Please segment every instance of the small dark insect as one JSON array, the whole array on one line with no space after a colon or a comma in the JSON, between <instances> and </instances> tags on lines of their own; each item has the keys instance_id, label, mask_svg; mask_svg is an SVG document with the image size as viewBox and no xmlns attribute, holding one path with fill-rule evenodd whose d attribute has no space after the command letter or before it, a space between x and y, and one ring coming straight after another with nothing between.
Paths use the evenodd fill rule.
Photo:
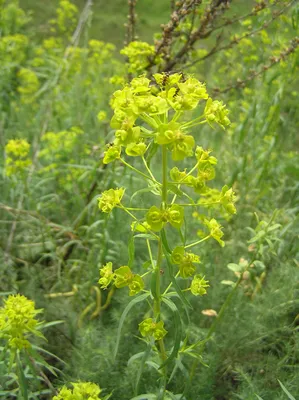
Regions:
<instances>
[{"instance_id":1,"label":"small dark insect","mask_svg":"<svg viewBox=\"0 0 299 400\"><path fill-rule=\"evenodd\" d=\"M161 86L165 87L169 78L170 74L170 72L165 72L163 75L163 80L162 78Z\"/></svg>"},{"instance_id":2,"label":"small dark insect","mask_svg":"<svg viewBox=\"0 0 299 400\"><path fill-rule=\"evenodd\" d=\"M178 94L180 90L179 88L176 88L176 90L173 96L174 99Z\"/></svg>"},{"instance_id":3,"label":"small dark insect","mask_svg":"<svg viewBox=\"0 0 299 400\"><path fill-rule=\"evenodd\" d=\"M113 147L114 143L112 142L106 144L106 148L108 148Z\"/></svg>"},{"instance_id":4,"label":"small dark insect","mask_svg":"<svg viewBox=\"0 0 299 400\"><path fill-rule=\"evenodd\" d=\"M160 269L160 274L163 275L164 275L164 270Z\"/></svg>"}]
</instances>

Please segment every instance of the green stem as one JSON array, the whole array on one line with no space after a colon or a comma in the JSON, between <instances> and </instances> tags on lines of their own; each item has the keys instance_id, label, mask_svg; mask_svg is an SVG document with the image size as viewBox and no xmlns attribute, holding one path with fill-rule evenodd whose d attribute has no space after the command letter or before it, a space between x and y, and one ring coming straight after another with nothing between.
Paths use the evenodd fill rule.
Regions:
<instances>
[{"instance_id":1,"label":"green stem","mask_svg":"<svg viewBox=\"0 0 299 400\"><path fill-rule=\"evenodd\" d=\"M142 158L144 164L147 171L151 177L153 181L157 182L157 181L153 175L143 155Z\"/></svg>"},{"instance_id":2,"label":"green stem","mask_svg":"<svg viewBox=\"0 0 299 400\"><path fill-rule=\"evenodd\" d=\"M176 122L180 117L183 113L182 111L176 111L176 112L173 117L171 121L172 122Z\"/></svg>"},{"instance_id":3,"label":"green stem","mask_svg":"<svg viewBox=\"0 0 299 400\"><path fill-rule=\"evenodd\" d=\"M146 208L138 208L130 207L126 207L127 210L134 211L147 211L150 209Z\"/></svg>"},{"instance_id":4,"label":"green stem","mask_svg":"<svg viewBox=\"0 0 299 400\"><path fill-rule=\"evenodd\" d=\"M158 126L157 121L156 123L155 119L144 113L143 112L140 116L140 118L144 120L147 124L156 129Z\"/></svg>"},{"instance_id":5,"label":"green stem","mask_svg":"<svg viewBox=\"0 0 299 400\"><path fill-rule=\"evenodd\" d=\"M125 161L124 159L120 158L119 160L125 165L129 168L133 170L133 171L149 180L150 180L159 185L162 185L154 179L150 176L149 176L138 170L134 167Z\"/></svg>"},{"instance_id":6,"label":"green stem","mask_svg":"<svg viewBox=\"0 0 299 400\"><path fill-rule=\"evenodd\" d=\"M210 235L209 235L204 238L198 241L192 243L186 246L185 245L185 249L189 248L201 243L202 242L210 238L212 236Z\"/></svg>"},{"instance_id":7,"label":"green stem","mask_svg":"<svg viewBox=\"0 0 299 400\"><path fill-rule=\"evenodd\" d=\"M200 121L204 118L206 117L203 115L200 116L190 121L183 124L182 125L183 128L188 127L191 125Z\"/></svg>"},{"instance_id":8,"label":"green stem","mask_svg":"<svg viewBox=\"0 0 299 400\"><path fill-rule=\"evenodd\" d=\"M183 184L187 177L191 175L193 172L198 166L199 162L198 161L195 165L180 182L178 186L178 190L179 188L180 190L181 184ZM177 194L175 194L172 200L171 204L175 204L174 203L177 197Z\"/></svg>"},{"instance_id":9,"label":"green stem","mask_svg":"<svg viewBox=\"0 0 299 400\"><path fill-rule=\"evenodd\" d=\"M148 229L148 227L147 227L134 216L129 210L120 203L117 207L123 210L129 215L136 221L146 228L156 239L159 239L159 236L155 234L155 233Z\"/></svg>"},{"instance_id":10,"label":"green stem","mask_svg":"<svg viewBox=\"0 0 299 400\"><path fill-rule=\"evenodd\" d=\"M165 290L162 295L163 296L165 296L168 292L172 286L172 281ZM176 279L178 276L179 276L180 272L179 270L175 276Z\"/></svg>"},{"instance_id":11,"label":"green stem","mask_svg":"<svg viewBox=\"0 0 299 400\"><path fill-rule=\"evenodd\" d=\"M183 129L181 130L188 129L189 129L196 126L206 123L207 122L206 120L204 121L198 122L191 124L186 127L185 126L181 128Z\"/></svg>"},{"instance_id":12,"label":"green stem","mask_svg":"<svg viewBox=\"0 0 299 400\"><path fill-rule=\"evenodd\" d=\"M156 267L154 273L156 274L155 279L156 286L155 287L155 294L154 315L156 320L160 319L161 309L161 292L160 271L162 263L163 255L162 237L160 232L160 239L158 245L158 249L157 262ZM167 151L166 146L162 146L162 170L163 174L162 183L162 196L161 209L166 209L167 205ZM166 362L167 357L164 342L162 338L159 342L160 355L162 363ZM163 397L166 390L167 375L166 366L163 369Z\"/></svg>"},{"instance_id":13,"label":"green stem","mask_svg":"<svg viewBox=\"0 0 299 400\"><path fill-rule=\"evenodd\" d=\"M162 169L163 173L162 186L162 208L164 208L165 209L167 205L167 149L165 145L163 145L162 148Z\"/></svg>"}]
</instances>

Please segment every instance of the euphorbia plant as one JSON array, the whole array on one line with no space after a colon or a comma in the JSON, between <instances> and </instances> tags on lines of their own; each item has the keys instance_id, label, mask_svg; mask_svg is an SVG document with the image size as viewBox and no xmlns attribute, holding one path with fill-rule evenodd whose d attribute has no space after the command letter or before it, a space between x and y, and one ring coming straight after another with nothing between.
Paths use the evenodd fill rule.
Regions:
<instances>
[{"instance_id":1,"label":"euphorbia plant","mask_svg":"<svg viewBox=\"0 0 299 400\"><path fill-rule=\"evenodd\" d=\"M176 358L186 354L194 358L200 358L198 351L199 342L190 345L183 329L181 305L186 309L191 308L187 293L197 296L206 295L209 284L198 268L201 262L200 256L190 251L211 237L223 246L221 225L213 218L208 218L201 214L201 222L206 231L200 230L201 237L193 241L188 238L188 233L184 227L188 209L195 211L212 206L222 207L226 213L232 214L236 212L234 204L235 196L232 190L225 185L221 191L208 187L208 182L215 177L215 167L217 160L210 151L196 145L196 140L190 133L190 128L207 123L212 127L217 124L223 129L230 124L227 107L220 101L213 101L208 95L205 85L192 77L185 78L179 73L173 74L154 74L154 83L144 76L133 79L128 85L114 93L111 103L114 113L110 124L115 130L115 139L107 148L103 160L105 164L118 160L144 179L150 192L160 199L148 208L128 207L126 188L114 188L102 193L99 199L99 208L105 213L109 213L117 206L132 217L132 242L137 237L145 240L148 252L147 271L141 276L132 270L133 261L131 256L127 265L114 269L111 262L101 267L99 283L105 290L110 284L118 288L128 287L130 296L136 296L126 308L121 319L117 339L116 352L120 340L121 328L129 309L139 302L146 301L150 304L150 309L144 320L139 322L139 330L143 341L147 343L147 349L143 354L141 363L143 367L149 357L159 355L157 371L161 374L160 386L156 399L168 398L166 386L172 365ZM162 179L158 180L150 163L153 158L162 159ZM137 157L141 158L144 169L137 169L125 160L125 154L130 157ZM181 169L175 164L185 160L188 156L193 162L191 169ZM190 112L201 105L204 107L201 115L189 121ZM166 309L173 314L173 319L165 321ZM139 381L142 371L142 367L138 374L135 389L137 395ZM177 231L177 241L170 237L171 231ZM167 274L161 276L165 265Z\"/></svg>"}]
</instances>

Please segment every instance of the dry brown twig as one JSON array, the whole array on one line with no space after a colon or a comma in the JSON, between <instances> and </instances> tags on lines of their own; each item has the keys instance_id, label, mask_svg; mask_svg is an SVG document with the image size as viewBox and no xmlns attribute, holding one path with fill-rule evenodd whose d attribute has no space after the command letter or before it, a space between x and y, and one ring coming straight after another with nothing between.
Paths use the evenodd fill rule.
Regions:
<instances>
[{"instance_id":1,"label":"dry brown twig","mask_svg":"<svg viewBox=\"0 0 299 400\"><path fill-rule=\"evenodd\" d=\"M267 21L263 23L260 27L245 34L238 38L236 37L233 39L227 44L220 47L216 44L206 55L195 60L184 66L185 69L189 68L193 66L199 62L203 61L217 53L218 53L224 50L227 50L237 45L243 40L249 37L253 36L257 33L266 28L271 24L289 8L297 1L295 0L291 0L290 2L286 4L283 8L273 14L271 18Z\"/></svg>"},{"instance_id":2,"label":"dry brown twig","mask_svg":"<svg viewBox=\"0 0 299 400\"><path fill-rule=\"evenodd\" d=\"M125 25L126 29L127 27L125 42L125 46L126 46L131 42L137 40L136 29L136 23L137 15L135 11L137 0L128 0L129 12L129 13L127 17L128 21Z\"/></svg>"},{"instance_id":3,"label":"dry brown twig","mask_svg":"<svg viewBox=\"0 0 299 400\"><path fill-rule=\"evenodd\" d=\"M246 78L242 80L240 79L236 82L223 89L215 88L213 90L214 93L226 93L233 89L245 87L247 83L262 75L271 68L282 61L283 61L290 55L295 52L295 51L299 45L299 37L294 37L290 42L289 47L284 50L276 57L272 56L269 63L262 66L259 71L254 71Z\"/></svg>"}]
</instances>

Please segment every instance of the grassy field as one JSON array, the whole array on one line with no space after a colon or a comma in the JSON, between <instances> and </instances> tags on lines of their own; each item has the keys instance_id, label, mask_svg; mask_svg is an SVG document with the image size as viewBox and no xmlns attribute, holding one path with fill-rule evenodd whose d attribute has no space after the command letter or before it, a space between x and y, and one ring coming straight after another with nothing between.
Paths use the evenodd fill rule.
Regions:
<instances>
[{"instance_id":1,"label":"grassy field","mask_svg":"<svg viewBox=\"0 0 299 400\"><path fill-rule=\"evenodd\" d=\"M125 29L124 25L127 21L127 13L128 15L127 2L124 0L115 0L108 2L101 0L96 0L93 5L93 14L89 31L89 37L113 43L119 48L123 47L125 33ZM159 30L161 24L165 22L169 18L170 12L170 5L168 1L148 0L144 0L137 3L136 11L138 15L138 34L141 40L151 41L154 33ZM49 27L48 23L49 19L54 17L57 5L57 1L43 1L37 2L34 0L20 0L20 6L27 10L33 10L34 31L43 38L47 34ZM77 1L73 3L78 6L79 11L83 9L85 1Z\"/></svg>"},{"instance_id":2,"label":"grassy field","mask_svg":"<svg viewBox=\"0 0 299 400\"><path fill-rule=\"evenodd\" d=\"M94 1L92 17L83 23L79 41L68 45L79 21L70 1L61 1L65 6L62 19L55 19L58 2L14 1L5 1L0 17L0 355L0 397L9 400L84 400L88 388L76 397L71 382L88 382L102 387L88 386L92 400L278 400L299 398L299 327L298 199L299 94L298 7L295 1L248 2L232 3L231 10L219 9L213 14L214 2L203 1L196 14L184 17L171 35L171 46L157 55L151 46L153 35L161 32L160 24L168 22L171 2L140 0L136 7L138 17L137 30L141 43L125 49L126 58L118 52L123 48L127 6L125 1ZM182 76L171 73L153 78L153 73L164 70L172 59L177 60L173 70L184 72ZM200 25L199 39L179 58L180 51ZM80 11L85 2L75 2ZM33 11L29 24L25 15ZM34 305L43 312L35 315Z\"/></svg>"}]
</instances>

